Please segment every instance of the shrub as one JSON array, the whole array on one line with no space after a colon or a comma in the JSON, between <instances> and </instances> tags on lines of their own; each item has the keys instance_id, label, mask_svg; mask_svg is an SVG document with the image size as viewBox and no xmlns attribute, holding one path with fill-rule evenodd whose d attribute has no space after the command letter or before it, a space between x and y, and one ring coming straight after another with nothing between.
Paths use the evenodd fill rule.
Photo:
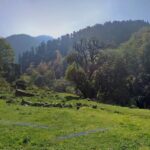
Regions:
<instances>
[{"instance_id":1,"label":"shrub","mask_svg":"<svg viewBox=\"0 0 150 150\"><path fill-rule=\"evenodd\" d=\"M4 78L0 77L0 91L6 91L4 90L10 91L10 85L9 84Z\"/></svg>"},{"instance_id":2,"label":"shrub","mask_svg":"<svg viewBox=\"0 0 150 150\"><path fill-rule=\"evenodd\" d=\"M69 91L68 88L69 86L70 88L70 83L68 81L60 79L61 80L55 80L53 83L53 85L52 89L57 92L65 92Z\"/></svg>"}]
</instances>

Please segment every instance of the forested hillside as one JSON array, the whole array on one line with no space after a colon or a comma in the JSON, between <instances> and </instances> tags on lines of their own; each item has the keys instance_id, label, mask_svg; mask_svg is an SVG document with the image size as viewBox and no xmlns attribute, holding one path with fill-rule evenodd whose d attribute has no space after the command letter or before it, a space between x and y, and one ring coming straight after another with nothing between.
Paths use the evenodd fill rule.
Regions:
<instances>
[{"instance_id":1,"label":"forested hillside","mask_svg":"<svg viewBox=\"0 0 150 150\"><path fill-rule=\"evenodd\" d=\"M43 43L38 47L26 52L22 55L20 63L24 72L31 63L37 65L44 61L45 62L53 61L56 57L56 51L59 50L60 54L64 56L66 56L73 48L74 44L82 39L90 39L92 38L98 40L100 44L108 48L115 48L119 46L122 43L126 41L130 38L132 34L136 32L143 27L148 26L149 26L149 23L142 21L124 21L118 22L120 21L116 21L112 22L107 22L102 25L103 24L98 24L94 26L90 27L88 27L77 32L73 32L72 34L68 34L61 37L57 39L52 41L48 41L47 43Z\"/></svg>"},{"instance_id":2,"label":"forested hillside","mask_svg":"<svg viewBox=\"0 0 150 150\"><path fill-rule=\"evenodd\" d=\"M108 22L103 25L99 25L81 30L78 32L68 35L62 36L63 37L50 41L50 39L47 43L43 42L37 47L23 53L23 54L19 59L19 65L13 63L13 49L1 38L1 45L2 49L1 54L1 75L9 82L13 82L17 79L20 79L27 83L31 86L32 85L43 88L47 87L56 91L76 93L85 98L89 98L101 102L115 104L123 106L131 106L143 108L150 108L150 101L149 103L150 93L149 91L150 87L150 60L150 28L149 23L142 21L123 21L119 22L115 21L116 22ZM4 51L5 47L7 51Z\"/></svg>"},{"instance_id":3,"label":"forested hillside","mask_svg":"<svg viewBox=\"0 0 150 150\"><path fill-rule=\"evenodd\" d=\"M29 35L23 34L20 34L16 35L12 35L6 38L7 42L9 43L14 50L15 55L15 59L17 63L18 62L19 54L20 56L24 53L22 52L25 52L29 50L33 47L34 48L40 45L42 41L43 42L46 42L53 39L51 38L53 37L47 36L40 36L34 37Z\"/></svg>"},{"instance_id":4,"label":"forested hillside","mask_svg":"<svg viewBox=\"0 0 150 150\"><path fill-rule=\"evenodd\" d=\"M86 98L89 98L106 103L116 104L124 106L137 106L143 108L150 108L149 100L149 78L150 74L149 67L150 65L149 60L150 30L149 23L142 21L123 21L119 22L115 21L116 22L108 22L103 25L98 25L84 29L72 34L63 36L61 38L45 43L44 42L37 48L24 53L20 59L21 70L25 77L29 82L41 87L48 86L49 88L54 87L58 84L65 92L65 87L69 84L65 81L61 82L55 82L57 81L67 79L72 82L76 92Z\"/></svg>"}]
</instances>

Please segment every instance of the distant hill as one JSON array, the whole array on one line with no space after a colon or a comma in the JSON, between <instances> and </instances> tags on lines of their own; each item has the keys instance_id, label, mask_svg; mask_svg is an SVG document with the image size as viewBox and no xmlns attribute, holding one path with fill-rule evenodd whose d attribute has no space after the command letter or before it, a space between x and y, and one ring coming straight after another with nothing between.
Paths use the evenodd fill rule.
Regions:
<instances>
[{"instance_id":1,"label":"distant hill","mask_svg":"<svg viewBox=\"0 0 150 150\"><path fill-rule=\"evenodd\" d=\"M53 37L45 35L41 35L36 37L35 38L41 43L42 42L46 42L50 40L53 40Z\"/></svg>"},{"instance_id":2,"label":"distant hill","mask_svg":"<svg viewBox=\"0 0 150 150\"><path fill-rule=\"evenodd\" d=\"M11 46L14 50L15 52L15 57L17 62L18 60L19 55L24 54L22 53L29 50L33 47L35 47L39 46L41 42L48 42L46 41L54 39L52 37L43 35L35 37L29 35L23 34L15 34L17 35L12 35L6 38L7 41Z\"/></svg>"}]
</instances>

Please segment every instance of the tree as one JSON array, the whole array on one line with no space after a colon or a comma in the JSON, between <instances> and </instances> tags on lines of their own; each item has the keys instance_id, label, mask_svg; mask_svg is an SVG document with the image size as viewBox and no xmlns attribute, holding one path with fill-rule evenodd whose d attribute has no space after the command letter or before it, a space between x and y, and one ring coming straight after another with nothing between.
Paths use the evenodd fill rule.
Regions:
<instances>
[{"instance_id":1,"label":"tree","mask_svg":"<svg viewBox=\"0 0 150 150\"><path fill-rule=\"evenodd\" d=\"M8 43L3 39L0 39L0 73L7 81L11 82L15 80L20 74L20 69L19 65L15 64L14 63L14 54L12 49Z\"/></svg>"},{"instance_id":2,"label":"tree","mask_svg":"<svg viewBox=\"0 0 150 150\"><path fill-rule=\"evenodd\" d=\"M14 59L14 56L13 51L9 44L3 39L0 39L0 64L1 68L4 64L9 64L13 63Z\"/></svg>"},{"instance_id":3,"label":"tree","mask_svg":"<svg viewBox=\"0 0 150 150\"><path fill-rule=\"evenodd\" d=\"M98 66L97 61L98 54L101 49L101 47L98 42L97 40L93 39L89 40L82 40L74 45L74 50L68 57L68 61L71 65L70 67L69 65L67 72L66 71L67 78L75 83L77 88L81 91L84 97L88 97L93 98L96 96L96 91L93 84L93 74L96 70Z\"/></svg>"},{"instance_id":4,"label":"tree","mask_svg":"<svg viewBox=\"0 0 150 150\"><path fill-rule=\"evenodd\" d=\"M94 91L90 85L90 83L87 78L86 74L83 69L74 62L74 63L67 68L66 74L66 78L70 81L74 82L76 86L77 89L80 90L84 97L87 98L87 97L92 98L94 97L94 93L93 93Z\"/></svg>"},{"instance_id":5,"label":"tree","mask_svg":"<svg viewBox=\"0 0 150 150\"><path fill-rule=\"evenodd\" d=\"M117 53L113 51L114 52L112 52L106 51L108 52L104 52L104 53L100 58L105 58L103 61L100 59L101 61L101 65L100 63L99 67L95 73L94 82L95 82L95 86L98 91L97 94L98 99L104 102L116 104L124 106L130 104L129 95L127 84L127 80L128 74L126 66L122 57Z\"/></svg>"}]
</instances>

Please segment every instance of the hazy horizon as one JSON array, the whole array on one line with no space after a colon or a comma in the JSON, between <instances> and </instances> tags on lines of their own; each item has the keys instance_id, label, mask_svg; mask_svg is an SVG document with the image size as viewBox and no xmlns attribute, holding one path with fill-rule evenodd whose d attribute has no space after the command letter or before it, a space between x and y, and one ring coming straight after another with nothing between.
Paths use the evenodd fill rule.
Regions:
<instances>
[{"instance_id":1,"label":"hazy horizon","mask_svg":"<svg viewBox=\"0 0 150 150\"><path fill-rule=\"evenodd\" d=\"M19 0L0 0L0 18L1 22L0 27L0 36L4 37L9 36L13 34L28 34L32 36L44 35L48 35L56 38L60 36L68 33L72 33L73 31L77 31L83 28L97 24L101 24L108 21L121 20L141 20L150 21L150 17L147 12L149 11L150 1L148 0L129 0L123 1L117 0L111 1L113 0L91 0L93 1L85 0L81 0L83 1L78 0L74 1L74 0Z\"/></svg>"}]
</instances>

